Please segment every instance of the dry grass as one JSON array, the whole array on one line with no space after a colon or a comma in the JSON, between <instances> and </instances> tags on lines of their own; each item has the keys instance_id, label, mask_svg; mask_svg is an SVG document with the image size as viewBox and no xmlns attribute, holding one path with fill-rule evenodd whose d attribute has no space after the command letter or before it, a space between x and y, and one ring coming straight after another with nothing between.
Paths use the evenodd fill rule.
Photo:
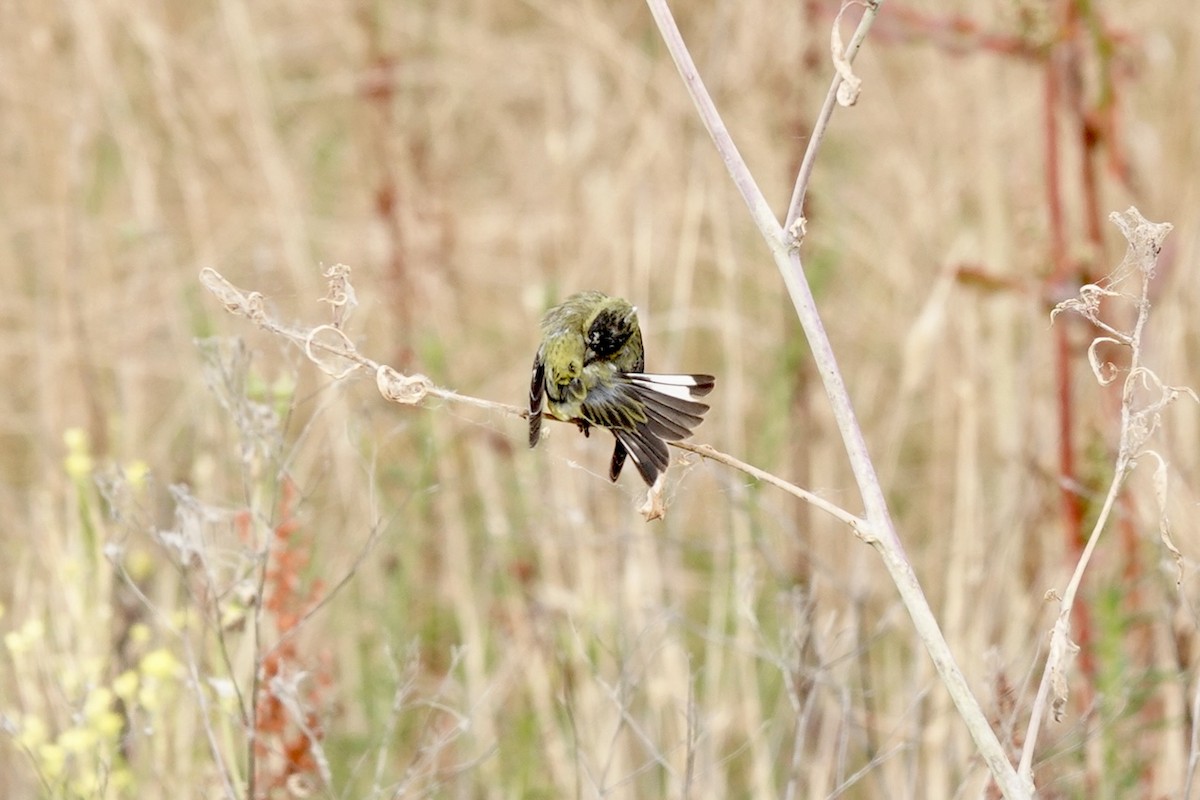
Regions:
<instances>
[{"instance_id":1,"label":"dry grass","mask_svg":"<svg viewBox=\"0 0 1200 800\"><path fill-rule=\"evenodd\" d=\"M361 305L347 328L362 350L472 395L521 403L541 309L575 288L602 287L639 304L652 367L717 373L712 412L697 437L858 512L857 492L777 276L639 2L275 3L10 3L0 30L0 352L9 390L0 394L0 631L0 795L61 797L259 795L533 797L978 797L987 778L875 555L833 520L719 465L692 460L674 470L667 520L647 526L635 512L641 486L606 482L607 447L561 426L532 454L518 419L448 406L405 410L382 403L367 381L333 383L279 342L224 314L197 284L203 266L263 292L281 319L321 319L321 262L351 264ZM889 25L886 7L857 64L866 86L858 107L838 113L816 168L805 260L904 541L958 660L1006 740L1018 751L1055 608L1043 599L1071 573L1061 517L1052 303L1041 111L1042 73L1037 63L978 48L958 56ZM1078 675L1064 722L1048 722L1034 767L1044 797L1180 797L1192 747L1200 470L1196 408L1182 403L1165 414L1171 514L1185 566L1181 590L1162 545L1148 474L1136 474L1117 516L1130 533L1103 541L1080 593L1092 616L1090 677ZM1105 4L1134 68L1119 84L1133 191L1101 172L1102 211L1136 205L1151 219L1176 224L1163 255L1143 357L1168 384L1200 386L1194 363L1200 134L1200 29L1189 7ZM737 143L776 209L785 207L811 115L828 85L828 13L813 27L792 4L689 3L679 23ZM1112 474L1118 427L1112 395L1092 382L1081 348L1091 333L1073 321L1077 476L1089 515ZM1109 227L1099 253L1086 235L1076 147L1063 147L1069 255L1108 271L1124 247ZM1026 3L957 4L989 30L1016 32ZM255 664L271 653L286 657L255 686ZM214 334L244 338L246 349L196 341ZM983 269L990 280L964 280L961 266Z\"/></svg>"}]
</instances>

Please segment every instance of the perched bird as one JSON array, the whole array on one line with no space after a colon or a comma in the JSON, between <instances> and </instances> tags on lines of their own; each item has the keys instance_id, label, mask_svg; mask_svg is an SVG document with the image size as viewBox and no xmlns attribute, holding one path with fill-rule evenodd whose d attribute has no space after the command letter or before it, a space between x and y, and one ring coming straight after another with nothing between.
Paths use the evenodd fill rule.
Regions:
<instances>
[{"instance_id":1,"label":"perched bird","mask_svg":"<svg viewBox=\"0 0 1200 800\"><path fill-rule=\"evenodd\" d=\"M573 422L588 436L592 426L610 429L616 439L608 477L616 481L628 455L643 478L651 487L670 462L667 443L687 438L710 406L695 400L711 392L715 379L712 375L645 374L643 343L635 308L626 301L597 291L586 291L573 295L547 312L541 323L542 340L534 362L529 401L529 447L535 447L540 439L543 412L558 419Z\"/></svg>"}]
</instances>

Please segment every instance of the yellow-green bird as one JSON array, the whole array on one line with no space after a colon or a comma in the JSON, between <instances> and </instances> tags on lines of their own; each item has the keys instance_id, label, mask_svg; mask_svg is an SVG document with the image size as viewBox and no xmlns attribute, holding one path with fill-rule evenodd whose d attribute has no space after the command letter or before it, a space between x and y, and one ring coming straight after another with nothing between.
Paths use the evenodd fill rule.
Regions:
<instances>
[{"instance_id":1,"label":"yellow-green bird","mask_svg":"<svg viewBox=\"0 0 1200 800\"><path fill-rule=\"evenodd\" d=\"M541 322L542 341L534 360L529 402L529 444L535 448L541 436L542 413L574 423L588 436L591 426L608 428L616 439L608 476L615 482L628 455L644 480L651 487L670 462L667 443L687 438L710 406L695 400L711 392L716 378L703 374L645 374L644 349L635 307L624 300L594 290L577 293L548 311Z\"/></svg>"}]
</instances>

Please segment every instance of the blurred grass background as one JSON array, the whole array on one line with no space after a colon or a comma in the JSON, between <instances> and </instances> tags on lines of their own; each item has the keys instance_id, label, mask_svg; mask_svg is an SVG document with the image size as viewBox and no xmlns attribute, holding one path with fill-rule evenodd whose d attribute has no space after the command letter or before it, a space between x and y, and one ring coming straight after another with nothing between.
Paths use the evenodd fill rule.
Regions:
<instances>
[{"instance_id":1,"label":"blurred grass background","mask_svg":"<svg viewBox=\"0 0 1200 800\"><path fill-rule=\"evenodd\" d=\"M246 796L411 797L975 797L987 778L874 553L833 522L728 469L688 459L674 469L667 520L644 524L636 475L607 482L607 437L584 439L563 425L529 453L522 420L449 407L389 407L364 378L334 384L288 347L224 312L196 281L204 266L262 294L283 321L324 322L322 264L348 263L360 303L349 332L363 351L468 394L522 404L542 310L575 289L601 288L638 304L652 370L715 372L714 408L696 437L858 511L857 492L781 283L697 118L643 4L626 2L154 3L8 2L0 32L0 351L7 387L0 395L0 714L0 795L12 797ZM1200 26L1187 5L1011 2L887 5L857 64L866 88L857 108L838 111L816 166L804 259L904 541L958 659L1004 739L1018 751L1053 609L1043 598L1069 575L1058 452L1061 391L1047 309L1073 289L1051 279L1054 230L1046 205L1045 63L1076 58L1080 107L1112 100L1128 181L1099 159L1099 214L1131 205L1176 226L1162 260L1146 357L1167 383L1197 386L1194 266L1200 257ZM1181 590L1161 547L1150 483L1136 480L1084 586L1091 626L1066 719L1043 735L1036 772L1045 797L1181 797L1193 747L1197 438L1195 407L1180 404L1165 416L1174 535L1186 558ZM740 149L781 214L831 71L827 53L834 3L678 3L682 31ZM1110 477L1117 426L1112 396L1094 385L1082 354L1090 332L1064 318L1072 348L1074 489L1089 508ZM1103 275L1124 251L1112 226L1090 239L1082 147L1061 133L1065 256ZM1071 124L1069 81L1058 124Z\"/></svg>"}]
</instances>

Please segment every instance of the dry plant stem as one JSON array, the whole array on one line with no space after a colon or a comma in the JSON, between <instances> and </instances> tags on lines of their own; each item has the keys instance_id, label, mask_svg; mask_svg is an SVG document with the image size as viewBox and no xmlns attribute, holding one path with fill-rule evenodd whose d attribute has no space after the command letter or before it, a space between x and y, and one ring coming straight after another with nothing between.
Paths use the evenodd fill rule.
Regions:
<instances>
[{"instance_id":1,"label":"dry plant stem","mask_svg":"<svg viewBox=\"0 0 1200 800\"><path fill-rule=\"evenodd\" d=\"M1080 649L1070 639L1070 616L1081 580L1099 539L1100 534L1106 524L1129 467L1128 460L1118 459L1117 469L1096 522L1060 602L1060 612L1051 633L1051 640L1043 675L1030 714L1030 720L1018 769L1022 778L1032 783L1032 761L1041 724L1044 717L1052 686L1057 678L1067 667L1068 657Z\"/></svg>"},{"instance_id":2,"label":"dry plant stem","mask_svg":"<svg viewBox=\"0 0 1200 800\"><path fill-rule=\"evenodd\" d=\"M860 538L867 538L868 526L865 520L850 513L840 507L781 478L715 449L708 445L685 442L671 442L671 446L688 451L731 467L782 490L833 516L854 530Z\"/></svg>"},{"instance_id":3,"label":"dry plant stem","mask_svg":"<svg viewBox=\"0 0 1200 800\"><path fill-rule=\"evenodd\" d=\"M202 712L200 716L207 744L216 766L216 770L225 790L224 796L232 800L239 796L234 787L234 777L222 754L216 734L212 727L211 718L208 708L207 689L199 671L199 662L190 638L186 633L186 626L176 626L145 593L120 562L114 560L110 562L125 585L137 598L144 609L159 618L165 629L179 634L185 654L184 664L189 685ZM241 724L249 730L249 722L244 709L245 705L240 690L235 684L238 697L238 707ZM228 653L222 640L222 653L226 668L231 670Z\"/></svg>"},{"instance_id":4,"label":"dry plant stem","mask_svg":"<svg viewBox=\"0 0 1200 800\"><path fill-rule=\"evenodd\" d=\"M777 221L731 139L701 79L664 0L647 0L649 8L705 125L773 255L803 327L837 421L862 497L869 527L859 535L877 549L933 662L996 782L1006 798L1024 798L1032 795L1032 784L1021 781L957 665L923 593L893 525L860 428L802 268L799 255ZM810 147L814 152L824 130L814 130ZM872 17L879 6L877 2L868 5L868 15ZM798 194L802 197L805 189L801 184Z\"/></svg>"},{"instance_id":5,"label":"dry plant stem","mask_svg":"<svg viewBox=\"0 0 1200 800\"><path fill-rule=\"evenodd\" d=\"M1129 335L1107 330L1118 335L1104 337L1108 342L1127 344L1130 351L1130 362L1123 386L1120 419L1120 436L1114 474L1104 503L1061 599L1059 614L1051 633L1051 639L1043 674L1033 705L1019 765L1019 773L1024 780L1032 783L1032 760L1041 726L1053 689L1055 713L1065 701L1067 658L1079 649L1070 639L1070 618L1081 581L1122 486L1144 444L1144 435L1136 431L1135 389L1144 378L1140 342L1150 309L1149 292L1159 246L1171 226L1149 224L1134 208L1122 215L1114 213L1111 217L1122 229L1131 246L1126 264L1140 272L1141 284L1134 327ZM1093 368L1103 384L1099 364L1093 361ZM1056 310L1068 307L1064 302Z\"/></svg>"},{"instance_id":6,"label":"dry plant stem","mask_svg":"<svg viewBox=\"0 0 1200 800\"><path fill-rule=\"evenodd\" d=\"M844 80L840 73L836 73L814 125L801 164L784 224L784 229L790 232L797 221L802 216L805 198L815 164L815 157L837 102L838 90ZM848 63L853 61L872 25L883 0L866 3L863 15L845 51L845 58ZM839 20L833 22L836 26Z\"/></svg>"},{"instance_id":7,"label":"dry plant stem","mask_svg":"<svg viewBox=\"0 0 1200 800\"><path fill-rule=\"evenodd\" d=\"M188 680L201 711L202 726L211 753L216 765L216 770L225 791L225 797L234 800L238 795L234 788L231 770L224 762L224 758L215 732L212 727L205 684L199 672L197 657L191 646L190 639L184 635L183 640L187 654L186 665Z\"/></svg>"},{"instance_id":8,"label":"dry plant stem","mask_svg":"<svg viewBox=\"0 0 1200 800\"><path fill-rule=\"evenodd\" d=\"M1197 685L1194 691L1192 706L1192 720L1190 738L1189 755L1185 787L1182 796L1186 798L1191 798L1198 767L1200 767L1200 684Z\"/></svg>"},{"instance_id":9,"label":"dry plant stem","mask_svg":"<svg viewBox=\"0 0 1200 800\"><path fill-rule=\"evenodd\" d=\"M772 248L783 247L780 225L745 164L708 94L670 12L665 0L647 0L648 5L685 84L696 105L702 121L717 145L718 151L749 208L754 221Z\"/></svg>"},{"instance_id":10,"label":"dry plant stem","mask_svg":"<svg viewBox=\"0 0 1200 800\"><path fill-rule=\"evenodd\" d=\"M382 371L388 371L384 378L392 377L405 379L411 383L410 391L420 400L429 395L454 402L524 416L528 414L523 408L467 396L435 386L423 375L403 376L384 365L359 353L341 331L331 325L323 325L309 330L299 329L281 324L267 313L263 296L255 291L247 292L233 285L214 269L205 267L199 275L202 284L222 302L229 313L246 317L263 329L288 339L302 348L307 356L327 373L336 378L345 377L360 366L379 376ZM353 363L349 368L336 370L316 356L319 352L336 359L340 359ZM323 333L333 333L343 341L345 346L335 346L319 340L317 336Z\"/></svg>"}]
</instances>

